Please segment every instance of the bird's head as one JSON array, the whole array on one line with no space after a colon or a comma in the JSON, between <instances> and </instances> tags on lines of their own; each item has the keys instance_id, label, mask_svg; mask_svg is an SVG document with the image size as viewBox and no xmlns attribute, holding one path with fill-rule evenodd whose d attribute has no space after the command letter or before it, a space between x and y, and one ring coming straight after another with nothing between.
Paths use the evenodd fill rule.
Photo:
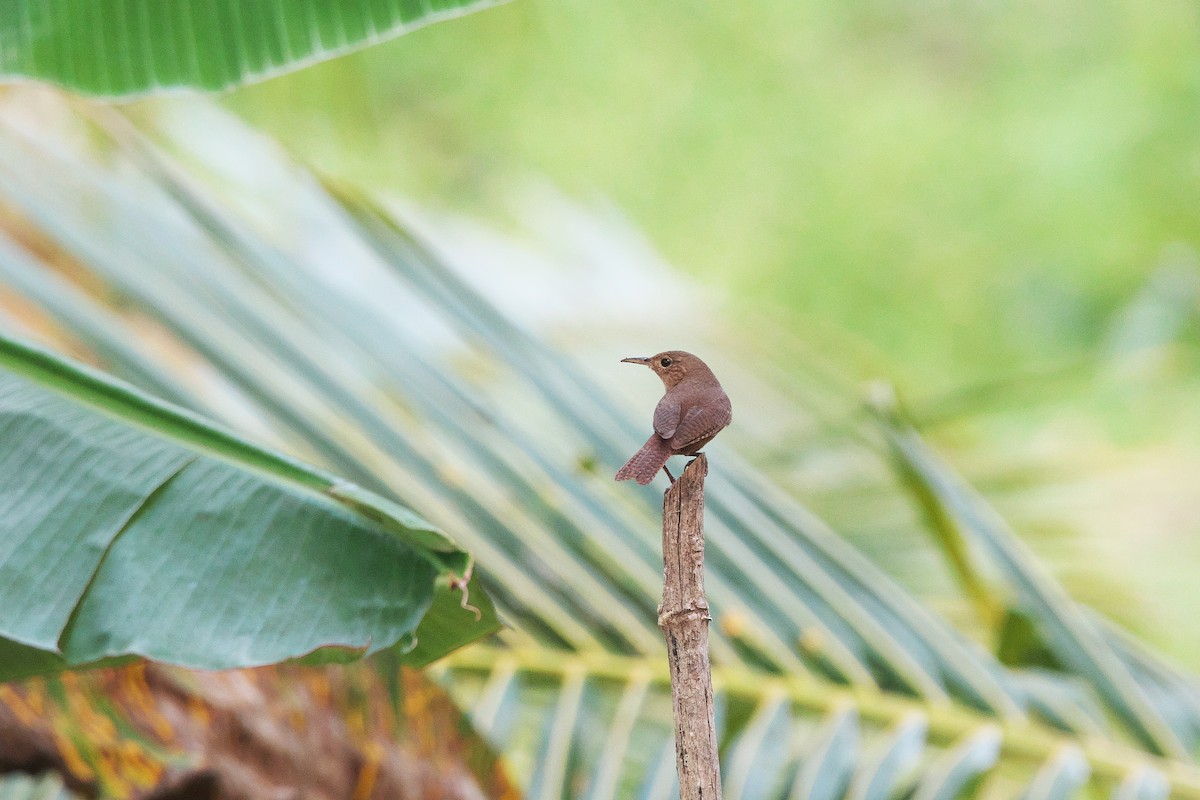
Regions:
<instances>
[{"instance_id":1,"label":"bird's head","mask_svg":"<svg viewBox=\"0 0 1200 800\"><path fill-rule=\"evenodd\" d=\"M667 389L671 389L690 375L705 374L711 374L707 366L696 356L687 352L671 350L659 353L651 357L633 357L622 359L622 363L632 363L645 365L655 372L660 378Z\"/></svg>"}]
</instances>

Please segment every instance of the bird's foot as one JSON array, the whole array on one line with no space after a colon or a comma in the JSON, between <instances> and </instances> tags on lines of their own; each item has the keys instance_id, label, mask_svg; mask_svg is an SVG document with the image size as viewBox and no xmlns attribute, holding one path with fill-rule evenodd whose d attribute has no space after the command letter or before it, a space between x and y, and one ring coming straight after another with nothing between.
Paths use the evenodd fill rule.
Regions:
<instances>
[{"instance_id":1,"label":"bird's foot","mask_svg":"<svg viewBox=\"0 0 1200 800\"><path fill-rule=\"evenodd\" d=\"M664 463L663 470L669 479L673 486L676 480Z\"/></svg>"}]
</instances>

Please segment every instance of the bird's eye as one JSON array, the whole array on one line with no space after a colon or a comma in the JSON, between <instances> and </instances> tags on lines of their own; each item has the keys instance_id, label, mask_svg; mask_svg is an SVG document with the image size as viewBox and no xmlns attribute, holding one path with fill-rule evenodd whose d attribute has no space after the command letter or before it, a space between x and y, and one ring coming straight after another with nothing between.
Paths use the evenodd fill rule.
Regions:
<instances>
[{"instance_id":1,"label":"bird's eye","mask_svg":"<svg viewBox=\"0 0 1200 800\"><path fill-rule=\"evenodd\" d=\"M667 357L663 357L660 362L661 366L665 368L670 366L673 363L671 358Z\"/></svg>"}]
</instances>

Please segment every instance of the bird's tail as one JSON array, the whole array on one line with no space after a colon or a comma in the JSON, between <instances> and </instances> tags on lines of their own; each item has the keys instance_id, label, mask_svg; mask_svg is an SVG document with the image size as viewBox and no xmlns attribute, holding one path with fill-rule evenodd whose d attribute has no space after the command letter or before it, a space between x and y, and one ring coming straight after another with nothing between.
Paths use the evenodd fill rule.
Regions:
<instances>
[{"instance_id":1,"label":"bird's tail","mask_svg":"<svg viewBox=\"0 0 1200 800\"><path fill-rule=\"evenodd\" d=\"M614 478L618 481L633 479L642 486L651 482L660 469L664 467L671 454L671 448L667 441L656 434L652 434L646 443L618 472Z\"/></svg>"}]
</instances>

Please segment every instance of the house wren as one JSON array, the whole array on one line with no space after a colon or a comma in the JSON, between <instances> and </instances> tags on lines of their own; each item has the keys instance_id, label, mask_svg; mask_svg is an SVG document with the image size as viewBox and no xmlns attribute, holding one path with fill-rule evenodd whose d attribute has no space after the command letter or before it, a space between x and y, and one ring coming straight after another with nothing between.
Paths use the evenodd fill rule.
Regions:
<instances>
[{"instance_id":1,"label":"house wren","mask_svg":"<svg viewBox=\"0 0 1200 800\"><path fill-rule=\"evenodd\" d=\"M654 413L654 432L646 443L614 476L617 481L632 479L643 485L648 484L661 468L674 481L665 463L673 455L695 455L732 421L730 400L709 367L695 355L681 351L665 351L652 357L626 358L623 362L641 364L649 367L661 378L666 390Z\"/></svg>"}]
</instances>

